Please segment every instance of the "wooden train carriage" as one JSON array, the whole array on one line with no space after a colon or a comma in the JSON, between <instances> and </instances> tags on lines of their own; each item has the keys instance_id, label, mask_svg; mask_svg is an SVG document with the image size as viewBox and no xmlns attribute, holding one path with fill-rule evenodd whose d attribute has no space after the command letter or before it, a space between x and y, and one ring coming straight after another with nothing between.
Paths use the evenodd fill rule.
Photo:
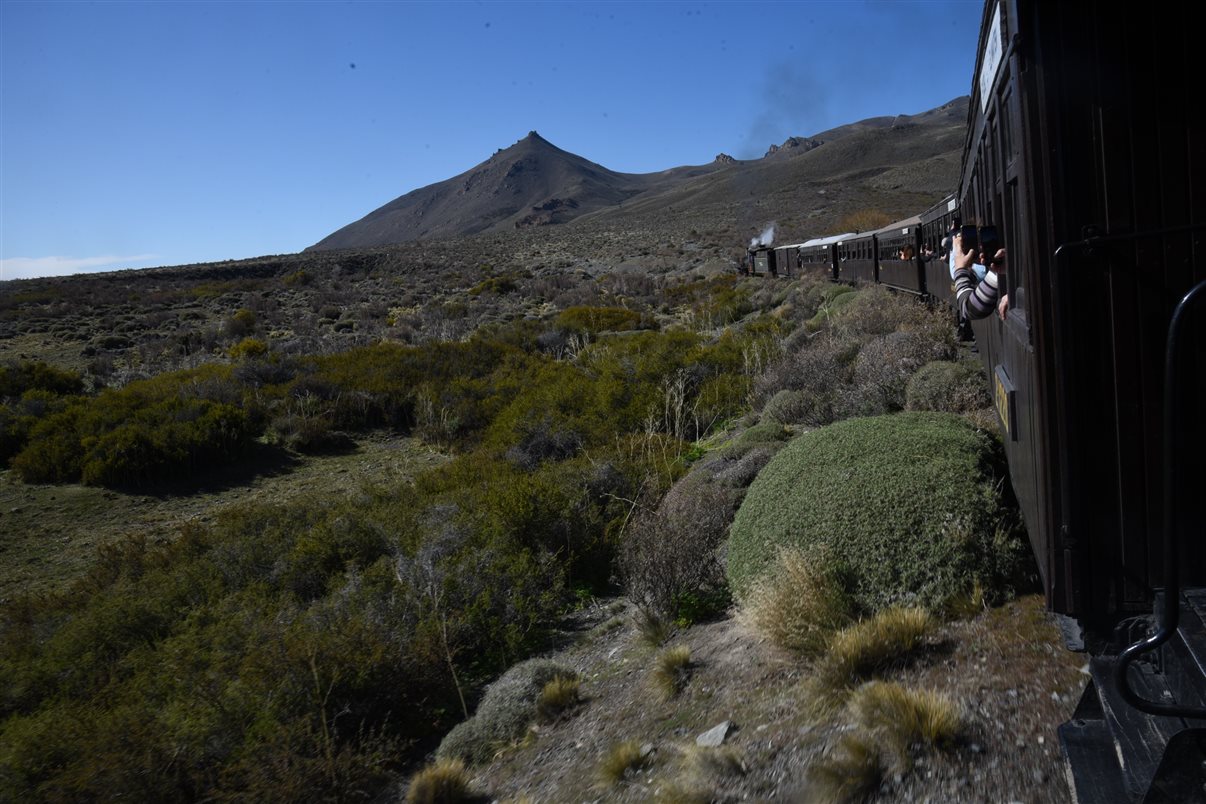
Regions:
<instances>
[{"instance_id":1,"label":"wooden train carriage","mask_svg":"<svg viewBox=\"0 0 1206 804\"><path fill-rule=\"evenodd\" d=\"M922 295L926 290L924 266L921 256L919 230L920 216L914 216L894 223L876 233L878 277L880 283L901 291Z\"/></svg>"},{"instance_id":2,"label":"wooden train carriage","mask_svg":"<svg viewBox=\"0 0 1206 804\"><path fill-rule=\"evenodd\" d=\"M953 193L920 215L920 240L923 253L928 252L931 256L924 262L925 286L927 294L933 299L948 304L954 304L954 286L950 274L950 267L948 249L946 242L947 235L958 216L958 202Z\"/></svg>"},{"instance_id":3,"label":"wooden train carriage","mask_svg":"<svg viewBox=\"0 0 1206 804\"><path fill-rule=\"evenodd\" d=\"M777 247L775 248L777 276L787 278L796 278L800 275L799 244L792 244Z\"/></svg>"},{"instance_id":4,"label":"wooden train carriage","mask_svg":"<svg viewBox=\"0 0 1206 804\"><path fill-rule=\"evenodd\" d=\"M810 240L800 245L799 250L802 275L812 275L832 280L838 280L838 262L836 244L843 239L853 236L852 232Z\"/></svg>"},{"instance_id":5,"label":"wooden train carriage","mask_svg":"<svg viewBox=\"0 0 1206 804\"><path fill-rule=\"evenodd\" d=\"M1191 26L1170 24L1166 14L1108 12L1091 4L992 0L985 7L970 113L959 199L964 223L997 224L1008 252L1008 317L977 322L976 331L1002 420L1012 479L1052 609L1100 623L1130 611L1150 611L1154 588L1162 584L1163 479L1163 349L1173 307L1206 273L1202 259L1206 200L1206 134L1195 98L1202 87L1203 61L1192 48ZM1192 334L1195 357L1191 394L1198 411L1206 394L1206 341L1200 324ZM1184 581L1205 581L1202 539L1186 547L1180 566ZM1178 435L1190 440L1202 438L1200 418L1195 431Z\"/></svg>"},{"instance_id":6,"label":"wooden train carriage","mask_svg":"<svg viewBox=\"0 0 1206 804\"><path fill-rule=\"evenodd\" d=\"M859 282L874 283L877 279L874 232L866 232L849 236L837 242L838 280L845 282Z\"/></svg>"}]
</instances>

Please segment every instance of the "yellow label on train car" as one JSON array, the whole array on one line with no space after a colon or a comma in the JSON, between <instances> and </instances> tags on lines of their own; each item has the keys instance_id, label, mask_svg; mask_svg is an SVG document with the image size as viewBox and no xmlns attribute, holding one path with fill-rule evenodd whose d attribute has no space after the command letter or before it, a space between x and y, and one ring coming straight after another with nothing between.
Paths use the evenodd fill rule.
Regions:
<instances>
[{"instance_id":1,"label":"yellow label on train car","mask_svg":"<svg viewBox=\"0 0 1206 804\"><path fill-rule=\"evenodd\" d=\"M1015 389L1002 365L997 365L993 373L994 383L994 398L996 409L1006 436L1010 440L1017 440L1015 415L1014 411Z\"/></svg>"}]
</instances>

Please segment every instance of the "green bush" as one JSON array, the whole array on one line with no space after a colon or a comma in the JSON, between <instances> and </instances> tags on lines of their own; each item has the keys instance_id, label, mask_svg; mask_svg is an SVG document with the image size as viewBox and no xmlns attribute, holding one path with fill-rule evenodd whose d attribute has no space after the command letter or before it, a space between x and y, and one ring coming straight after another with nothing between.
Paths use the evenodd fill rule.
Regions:
<instances>
[{"instance_id":1,"label":"green bush","mask_svg":"<svg viewBox=\"0 0 1206 804\"><path fill-rule=\"evenodd\" d=\"M626 331L645 328L652 328L653 324L651 319L637 311L619 307L603 307L575 306L564 309L557 317L556 325L562 329L594 335L606 331Z\"/></svg>"},{"instance_id":2,"label":"green bush","mask_svg":"<svg viewBox=\"0 0 1206 804\"><path fill-rule=\"evenodd\" d=\"M0 399L20 396L30 390L46 391L56 395L67 395L81 393L83 386L81 378L77 373L58 369L48 364L38 361L24 361L0 365Z\"/></svg>"},{"instance_id":3,"label":"green bush","mask_svg":"<svg viewBox=\"0 0 1206 804\"><path fill-rule=\"evenodd\" d=\"M965 362L933 361L925 365L909 380L906 390L906 409L940 411L960 413L981 409L992 404L982 366L977 363Z\"/></svg>"},{"instance_id":4,"label":"green bush","mask_svg":"<svg viewBox=\"0 0 1206 804\"><path fill-rule=\"evenodd\" d=\"M539 704L545 685L557 678L577 678L577 672L546 659L531 659L516 665L488 687L479 706L472 717L453 728L442 741L436 753L438 759L457 759L473 764L485 762L500 748L523 737L530 725L538 720Z\"/></svg>"},{"instance_id":5,"label":"green bush","mask_svg":"<svg viewBox=\"0 0 1206 804\"><path fill-rule=\"evenodd\" d=\"M788 444L755 479L732 524L727 568L732 586L741 595L747 594L756 580L771 567L780 549L792 547L809 550L822 543L851 570L851 596L860 609L871 613L896 602L937 606L981 583L987 590L999 590L1007 581L1019 556L1017 540L999 537L1010 515L1003 506L1000 485L1004 462L997 443L955 415L931 413L904 413L896 415L844 421L803 435Z\"/></svg>"}]
</instances>

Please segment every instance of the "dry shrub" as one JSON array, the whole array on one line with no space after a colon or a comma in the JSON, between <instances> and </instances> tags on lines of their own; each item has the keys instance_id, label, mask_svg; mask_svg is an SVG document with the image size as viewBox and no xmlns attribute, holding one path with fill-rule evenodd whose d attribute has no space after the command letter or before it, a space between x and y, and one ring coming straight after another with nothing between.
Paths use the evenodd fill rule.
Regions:
<instances>
[{"instance_id":1,"label":"dry shrub","mask_svg":"<svg viewBox=\"0 0 1206 804\"><path fill-rule=\"evenodd\" d=\"M913 374L926 364L949 356L949 342L925 332L913 331L901 331L888 334L873 340L862 348L854 365L853 386L845 393L842 402L843 413L848 416L873 415L902 410L906 402L906 387Z\"/></svg>"},{"instance_id":2,"label":"dry shrub","mask_svg":"<svg viewBox=\"0 0 1206 804\"><path fill-rule=\"evenodd\" d=\"M662 651L656 657L652 674L652 678L654 685L666 700L676 696L685 686L689 677L691 668L691 657L690 648L685 645L678 645Z\"/></svg>"},{"instance_id":3,"label":"dry shrub","mask_svg":"<svg viewBox=\"0 0 1206 804\"><path fill-rule=\"evenodd\" d=\"M712 482L733 489L745 489L751 483L758 473L771 459L778 450L779 441L768 445L758 445L739 457L731 458L719 455L705 464L701 464L701 468L712 472Z\"/></svg>"},{"instance_id":4,"label":"dry shrub","mask_svg":"<svg viewBox=\"0 0 1206 804\"><path fill-rule=\"evenodd\" d=\"M767 400L782 390L799 391L820 403L832 399L833 389L849 380L851 365L859 349L857 341L837 339L820 338L799 351L790 354L770 365L756 381L755 390L758 399ZM810 424L825 424L828 419L822 406L811 418L800 420Z\"/></svg>"},{"instance_id":5,"label":"dry shrub","mask_svg":"<svg viewBox=\"0 0 1206 804\"><path fill-rule=\"evenodd\" d=\"M406 796L406 804L454 804L468 800L470 796L469 777L464 765L459 759L442 759L416 773L411 779Z\"/></svg>"},{"instance_id":6,"label":"dry shrub","mask_svg":"<svg viewBox=\"0 0 1206 804\"><path fill-rule=\"evenodd\" d=\"M958 413L965 413L989 407L992 403L983 369L979 364L968 362L934 361L925 365L909 379L906 390L906 408L910 410L931 410Z\"/></svg>"},{"instance_id":7,"label":"dry shrub","mask_svg":"<svg viewBox=\"0 0 1206 804\"><path fill-rule=\"evenodd\" d=\"M629 740L615 744L608 752L600 764L598 774L600 785L605 788L614 786L632 774L648 765L650 760L637 741Z\"/></svg>"},{"instance_id":8,"label":"dry shrub","mask_svg":"<svg viewBox=\"0 0 1206 804\"><path fill-rule=\"evenodd\" d=\"M840 221L837 227L838 231L861 232L874 231L882 228L894 222L894 218L881 210L870 208L864 208L849 213Z\"/></svg>"},{"instance_id":9,"label":"dry shrub","mask_svg":"<svg viewBox=\"0 0 1206 804\"><path fill-rule=\"evenodd\" d=\"M621 546L619 561L620 572L628 595L643 610L662 619L672 620L679 616L679 609L686 599L695 596L706 596L725 589L724 570L716 553L726 538L739 494L731 488L707 482L693 473L674 485L653 512L638 516Z\"/></svg>"},{"instance_id":10,"label":"dry shrub","mask_svg":"<svg viewBox=\"0 0 1206 804\"><path fill-rule=\"evenodd\" d=\"M804 656L816 656L824 650L835 630L849 622L854 607L845 589L844 569L823 544L808 552L793 548L783 549L779 555L776 568L763 576L753 589L745 604L745 612L756 629L763 633L777 646Z\"/></svg>"},{"instance_id":11,"label":"dry shrub","mask_svg":"<svg viewBox=\"0 0 1206 804\"><path fill-rule=\"evenodd\" d=\"M910 690L896 683L873 681L860 686L852 695L847 707L858 724L877 739L891 756L895 770L902 773L912 767L910 749L917 744L944 749L952 747L957 739L961 728L961 717L957 706L947 697L931 691Z\"/></svg>"},{"instance_id":12,"label":"dry shrub","mask_svg":"<svg viewBox=\"0 0 1206 804\"><path fill-rule=\"evenodd\" d=\"M860 290L833 315L832 328L843 337L857 339L880 336L901 330L927 329L930 325L928 321L932 314L915 298L893 293L882 287L869 287Z\"/></svg>"}]
</instances>

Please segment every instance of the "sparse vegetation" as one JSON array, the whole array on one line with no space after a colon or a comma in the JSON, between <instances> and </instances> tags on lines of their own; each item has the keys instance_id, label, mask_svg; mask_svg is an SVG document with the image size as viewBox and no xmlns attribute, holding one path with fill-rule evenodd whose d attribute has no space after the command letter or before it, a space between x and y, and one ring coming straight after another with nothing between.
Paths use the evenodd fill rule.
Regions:
<instances>
[{"instance_id":1,"label":"sparse vegetation","mask_svg":"<svg viewBox=\"0 0 1206 804\"><path fill-rule=\"evenodd\" d=\"M625 780L638 771L648 767L650 759L647 753L643 751L641 746L636 740L626 740L612 746L599 765L598 774L600 786L604 788L610 788Z\"/></svg>"},{"instance_id":2,"label":"sparse vegetation","mask_svg":"<svg viewBox=\"0 0 1206 804\"><path fill-rule=\"evenodd\" d=\"M811 784L810 792L813 800L827 804L847 804L866 800L879 786L887 769L879 746L865 735L853 733L842 736L832 754L811 767L808 774Z\"/></svg>"},{"instance_id":3,"label":"sparse vegetation","mask_svg":"<svg viewBox=\"0 0 1206 804\"><path fill-rule=\"evenodd\" d=\"M914 745L944 749L951 748L958 737L961 726L961 719L956 705L945 696L930 691L910 690L894 682L873 681L860 686L852 695L847 707L858 725L876 738L887 750L898 773L911 769L912 764L910 751Z\"/></svg>"},{"instance_id":4,"label":"sparse vegetation","mask_svg":"<svg viewBox=\"0 0 1206 804\"><path fill-rule=\"evenodd\" d=\"M839 631L833 636L826 653L819 665L815 677L823 680L830 690L839 691L905 660L921 646L926 635L931 632L935 624L933 617L925 609L893 607L882 611L869 618Z\"/></svg>"}]
</instances>

